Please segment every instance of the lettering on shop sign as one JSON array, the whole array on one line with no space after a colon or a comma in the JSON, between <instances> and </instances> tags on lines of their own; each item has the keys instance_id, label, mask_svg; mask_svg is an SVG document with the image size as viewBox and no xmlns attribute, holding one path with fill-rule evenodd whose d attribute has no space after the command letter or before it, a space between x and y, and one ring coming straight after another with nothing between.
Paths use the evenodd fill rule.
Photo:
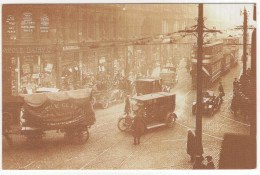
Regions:
<instances>
[{"instance_id":1,"label":"lettering on shop sign","mask_svg":"<svg viewBox=\"0 0 260 175\"><path fill-rule=\"evenodd\" d=\"M3 53L50 53L54 52L54 49L51 47L3 47Z\"/></svg>"}]
</instances>

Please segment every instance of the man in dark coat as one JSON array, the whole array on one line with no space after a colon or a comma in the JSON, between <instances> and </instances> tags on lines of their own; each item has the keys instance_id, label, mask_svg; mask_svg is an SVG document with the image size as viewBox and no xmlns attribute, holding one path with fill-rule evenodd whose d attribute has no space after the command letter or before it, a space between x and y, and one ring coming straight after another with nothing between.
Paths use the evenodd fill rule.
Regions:
<instances>
[{"instance_id":1,"label":"man in dark coat","mask_svg":"<svg viewBox=\"0 0 260 175\"><path fill-rule=\"evenodd\" d=\"M223 89L222 83L220 80L218 90L219 92L221 101L223 101L223 96L225 96L224 87Z\"/></svg>"},{"instance_id":2,"label":"man in dark coat","mask_svg":"<svg viewBox=\"0 0 260 175\"><path fill-rule=\"evenodd\" d=\"M125 101L125 109L124 111L128 116L130 112L130 101L129 97L131 96L127 96L127 97Z\"/></svg>"},{"instance_id":3,"label":"man in dark coat","mask_svg":"<svg viewBox=\"0 0 260 175\"><path fill-rule=\"evenodd\" d=\"M187 142L187 152L190 156L191 158L191 162L193 162L195 157L195 136L191 130L188 131Z\"/></svg>"},{"instance_id":4,"label":"man in dark coat","mask_svg":"<svg viewBox=\"0 0 260 175\"><path fill-rule=\"evenodd\" d=\"M209 169L215 169L215 166L212 160L212 156L206 156L207 163L206 168Z\"/></svg>"},{"instance_id":5,"label":"man in dark coat","mask_svg":"<svg viewBox=\"0 0 260 175\"><path fill-rule=\"evenodd\" d=\"M135 117L134 116L133 131L134 141L134 145L140 144L140 138L143 133L144 133L145 129L145 124L142 118L142 113L141 111L143 110L139 109L139 111Z\"/></svg>"}]
</instances>

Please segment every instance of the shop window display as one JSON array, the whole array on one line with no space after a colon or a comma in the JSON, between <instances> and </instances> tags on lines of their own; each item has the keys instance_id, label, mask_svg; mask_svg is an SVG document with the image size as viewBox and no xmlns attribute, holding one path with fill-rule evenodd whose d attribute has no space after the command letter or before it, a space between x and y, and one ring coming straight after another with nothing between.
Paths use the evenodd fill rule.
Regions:
<instances>
[{"instance_id":1,"label":"shop window display","mask_svg":"<svg viewBox=\"0 0 260 175\"><path fill-rule=\"evenodd\" d=\"M55 73L54 65L51 58L44 58L44 55L42 59L39 55L35 56L24 56L22 60L21 61L21 89L26 89L28 94L29 93L33 93L35 92L37 88L44 87L50 87L55 88L56 86L56 81L55 77L56 71Z\"/></svg>"}]
</instances>

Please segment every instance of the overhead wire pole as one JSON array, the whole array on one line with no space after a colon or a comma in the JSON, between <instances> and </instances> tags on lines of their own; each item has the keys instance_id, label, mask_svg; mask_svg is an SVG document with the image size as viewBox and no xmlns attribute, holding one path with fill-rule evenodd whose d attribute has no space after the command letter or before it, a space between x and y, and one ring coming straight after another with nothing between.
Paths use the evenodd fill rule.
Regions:
<instances>
[{"instance_id":1,"label":"overhead wire pole","mask_svg":"<svg viewBox=\"0 0 260 175\"><path fill-rule=\"evenodd\" d=\"M244 9L244 18L243 33L243 74L246 74L247 66L247 12L245 8Z\"/></svg>"},{"instance_id":2,"label":"overhead wire pole","mask_svg":"<svg viewBox=\"0 0 260 175\"><path fill-rule=\"evenodd\" d=\"M197 144L196 144L198 152L197 154L200 155L202 155L203 151L202 142L202 81L201 83L202 77L202 71L203 43L203 29L204 25L203 14L203 4L199 4L198 17L198 24L197 31L198 35L197 40L198 47L197 50L197 103L196 122L196 132L195 130L196 140Z\"/></svg>"},{"instance_id":3,"label":"overhead wire pole","mask_svg":"<svg viewBox=\"0 0 260 175\"><path fill-rule=\"evenodd\" d=\"M195 35L196 37L195 33L197 33L197 46L198 44L197 51L197 98L196 127L195 133L196 137L196 143L195 147L196 153L197 155L201 155L203 154L202 137L202 89L203 85L202 76L202 70L203 50L203 35L205 32L210 33L220 32L219 30L215 30L207 29L204 24L203 13L203 4L199 4L198 13L198 21L197 25L192 27L194 29L188 30L180 30L179 32L191 33Z\"/></svg>"}]
</instances>

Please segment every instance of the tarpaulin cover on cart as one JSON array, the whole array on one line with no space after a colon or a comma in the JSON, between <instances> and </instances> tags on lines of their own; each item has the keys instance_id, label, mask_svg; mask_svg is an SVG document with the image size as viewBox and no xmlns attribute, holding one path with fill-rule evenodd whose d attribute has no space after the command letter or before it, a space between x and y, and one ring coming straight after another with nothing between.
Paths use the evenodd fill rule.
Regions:
<instances>
[{"instance_id":1,"label":"tarpaulin cover on cart","mask_svg":"<svg viewBox=\"0 0 260 175\"><path fill-rule=\"evenodd\" d=\"M92 93L92 89L88 88L89 89L83 89L68 91L39 93L26 95L23 96L24 100L24 117L31 125L36 126L42 125L45 126L54 127L58 125L61 126L73 125L85 123L87 125L92 125L95 121L95 115L91 103Z\"/></svg>"}]
</instances>

